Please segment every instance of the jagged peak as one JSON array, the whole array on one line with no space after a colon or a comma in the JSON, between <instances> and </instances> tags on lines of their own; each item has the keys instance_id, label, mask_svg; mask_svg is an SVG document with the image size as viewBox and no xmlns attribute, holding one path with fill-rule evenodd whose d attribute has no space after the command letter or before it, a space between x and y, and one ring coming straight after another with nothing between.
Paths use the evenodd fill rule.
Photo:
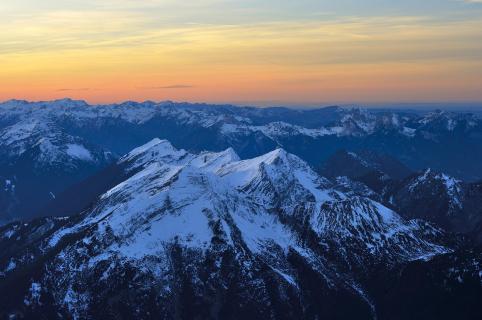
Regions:
<instances>
[{"instance_id":1,"label":"jagged peak","mask_svg":"<svg viewBox=\"0 0 482 320\"><path fill-rule=\"evenodd\" d=\"M438 126L447 130L448 131L454 131L457 127L461 127L470 128L476 126L478 121L477 116L472 113L460 113L440 110L436 110L427 114L417 121L423 126Z\"/></svg>"},{"instance_id":2,"label":"jagged peak","mask_svg":"<svg viewBox=\"0 0 482 320\"><path fill-rule=\"evenodd\" d=\"M417 176L417 179L427 180L428 179L443 180L443 181L447 180L451 180L455 182L460 183L461 181L445 173L437 171L431 168L428 168L424 170Z\"/></svg>"},{"instance_id":3,"label":"jagged peak","mask_svg":"<svg viewBox=\"0 0 482 320\"><path fill-rule=\"evenodd\" d=\"M288 155L288 154L285 150L281 148L278 148L268 153L252 160L258 159L257 160L264 163L268 164L272 164L276 162L275 161L279 159L283 160L287 159Z\"/></svg>"},{"instance_id":4,"label":"jagged peak","mask_svg":"<svg viewBox=\"0 0 482 320\"><path fill-rule=\"evenodd\" d=\"M241 160L240 158L232 147L220 152L203 152L191 159L189 163L191 165L199 168L203 168L207 170L216 171L224 166L234 162L237 162Z\"/></svg>"},{"instance_id":5,"label":"jagged peak","mask_svg":"<svg viewBox=\"0 0 482 320\"><path fill-rule=\"evenodd\" d=\"M285 166L288 168L293 168L301 166L306 167L310 166L303 160L297 156L288 152L282 148L277 148L277 149L257 157L250 159L240 161L236 166L254 168L258 168L261 166L272 166L281 169L281 166Z\"/></svg>"},{"instance_id":6,"label":"jagged peak","mask_svg":"<svg viewBox=\"0 0 482 320\"><path fill-rule=\"evenodd\" d=\"M223 150L223 153L231 155L234 158L240 159L238 154L236 152L232 147L227 148L224 152Z\"/></svg>"},{"instance_id":7,"label":"jagged peak","mask_svg":"<svg viewBox=\"0 0 482 320\"><path fill-rule=\"evenodd\" d=\"M230 162L236 162L241 161L241 159L234 149L231 147L230 147L225 150L218 153L216 153L218 158L222 157L226 158L230 160Z\"/></svg>"},{"instance_id":8,"label":"jagged peak","mask_svg":"<svg viewBox=\"0 0 482 320\"><path fill-rule=\"evenodd\" d=\"M9 100L5 100L7 101L0 102L0 105L6 105L11 104L22 105L29 104L29 101L21 99L11 99Z\"/></svg>"},{"instance_id":9,"label":"jagged peak","mask_svg":"<svg viewBox=\"0 0 482 320\"><path fill-rule=\"evenodd\" d=\"M292 183L296 181L311 193L317 198L322 198L321 193L315 189L327 187L326 181L312 170L307 163L296 156L289 153L280 148L255 158L230 163L221 167L216 173L227 181L230 185L243 188L256 180L259 181L263 180L273 182L276 184Z\"/></svg>"},{"instance_id":10,"label":"jagged peak","mask_svg":"<svg viewBox=\"0 0 482 320\"><path fill-rule=\"evenodd\" d=\"M434 182L443 184L449 193L452 192L460 192L460 187L461 181L451 176L444 173L438 172L430 168L428 168L419 174L414 177L413 181L409 187L412 192L418 186L427 183L432 183Z\"/></svg>"},{"instance_id":11,"label":"jagged peak","mask_svg":"<svg viewBox=\"0 0 482 320\"><path fill-rule=\"evenodd\" d=\"M285 150L281 148L277 148L277 149L257 157L251 159L243 160L233 164L235 168L243 170L243 169L247 170L256 169L256 170L265 165L275 165L283 163L287 163L289 155Z\"/></svg>"},{"instance_id":12,"label":"jagged peak","mask_svg":"<svg viewBox=\"0 0 482 320\"><path fill-rule=\"evenodd\" d=\"M372 226L373 231L389 238L393 235L392 229L401 230L408 227L394 212L379 204L368 199L355 197L350 200L342 194L333 195L331 191L321 184L321 178L306 166L298 168L297 157L280 148L257 158L232 162L231 157L235 155L234 150L230 149L217 153L202 153L197 156L187 157L186 161L156 161L156 156L150 156L150 151L156 152L158 147L174 149L167 140L154 139L130 153L133 158L147 153L154 161L133 176L116 186L103 195L92 214L87 217L82 226L97 222L104 218L118 236L130 237L135 234L126 231L142 228L131 240L134 244L139 239L148 239L152 243L147 247L144 242L139 242L143 250L136 245L122 244L119 251L128 255L135 251L135 257L145 254L149 254L153 248L160 248L160 244L178 238L187 246L204 248L210 241L213 234L209 226L209 216L213 215L221 219L227 214L231 215L233 222L237 223L251 250L261 250L265 239L279 241L280 247L287 248L296 242L279 240L280 232L284 232L283 227L271 228L277 220L270 212L273 205L279 206L291 214L300 201L310 202L314 209L316 203L326 203L322 210L309 211L315 232L321 233L342 230L349 237L358 237L357 233L351 234L352 226ZM145 232L145 223L164 231L149 233ZM122 201L118 202L119 197L128 201L127 205ZM202 165L203 157L207 158L206 165ZM343 223L345 228L340 229L338 223ZM344 219L339 219L342 211ZM211 170L220 166L220 170ZM290 234L289 239L295 239ZM350 210L345 212L348 205ZM156 215L156 219L149 218Z\"/></svg>"},{"instance_id":13,"label":"jagged peak","mask_svg":"<svg viewBox=\"0 0 482 320\"><path fill-rule=\"evenodd\" d=\"M420 184L421 183L425 183L436 180L440 180L440 178L443 174L436 171L431 168L425 168L427 169L423 170L416 175L415 174L414 178L416 185Z\"/></svg>"},{"instance_id":14,"label":"jagged peak","mask_svg":"<svg viewBox=\"0 0 482 320\"><path fill-rule=\"evenodd\" d=\"M9 144L20 141L30 138L34 137L38 137L42 135L53 135L54 133L58 133L54 125L48 122L43 122L37 119L27 119L18 122L1 130L0 131L0 135L1 139L0 144Z\"/></svg>"},{"instance_id":15,"label":"jagged peak","mask_svg":"<svg viewBox=\"0 0 482 320\"><path fill-rule=\"evenodd\" d=\"M51 107L86 107L90 105L84 100L76 100L69 98L63 98L59 99L47 101L31 101L15 99L8 100L0 103L0 105L5 105L7 106L10 105L23 107L21 106L31 106L35 108L42 107L40 108Z\"/></svg>"},{"instance_id":16,"label":"jagged peak","mask_svg":"<svg viewBox=\"0 0 482 320\"><path fill-rule=\"evenodd\" d=\"M84 100L77 100L69 98L63 98L61 99L57 99L52 102L55 103L72 104L83 105L88 105L86 101Z\"/></svg>"},{"instance_id":17,"label":"jagged peak","mask_svg":"<svg viewBox=\"0 0 482 320\"><path fill-rule=\"evenodd\" d=\"M141 146L134 149L126 155L120 159L120 162L127 162L136 159L141 164L145 164L152 161L160 160L167 157L175 158L177 159L188 153L184 149L179 150L174 147L168 140L158 139L160 138L155 138Z\"/></svg>"}]
</instances>

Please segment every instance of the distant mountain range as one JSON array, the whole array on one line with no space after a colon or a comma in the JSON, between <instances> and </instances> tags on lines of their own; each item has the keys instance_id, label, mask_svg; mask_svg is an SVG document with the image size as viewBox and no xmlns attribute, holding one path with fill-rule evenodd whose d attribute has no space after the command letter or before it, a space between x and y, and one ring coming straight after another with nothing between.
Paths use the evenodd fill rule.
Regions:
<instances>
[{"instance_id":1,"label":"distant mountain range","mask_svg":"<svg viewBox=\"0 0 482 320\"><path fill-rule=\"evenodd\" d=\"M391 209L345 185L345 192L338 188L338 184L319 175L302 159L279 148L255 158L241 160L232 147L220 152L192 153L175 147L165 140L155 139L130 152L90 179L97 189L97 195L85 198L84 208L72 217L44 218L0 227L0 316L32 319L41 315L45 318L146 319L154 318L173 319L316 319L321 318L356 319L476 318L482 314L479 305L482 293L480 265L482 261L481 251L462 238L451 234L423 220L404 218Z\"/></svg>"},{"instance_id":2,"label":"distant mountain range","mask_svg":"<svg viewBox=\"0 0 482 320\"><path fill-rule=\"evenodd\" d=\"M482 181L482 120L473 114L437 111L429 113L380 110L346 109L338 107L304 110L281 108L260 108L166 102L129 102L113 105L89 105L83 101L66 99L48 102L32 102L12 100L0 104L0 183L4 188L0 189L0 221L38 216L55 197L69 187L84 180L115 161L119 156L156 137L167 139L177 147L196 152L205 150L219 151L232 147L241 158L255 157L280 147L298 156L315 168L319 167L334 154L342 150L359 153L366 151L392 158L411 170L418 171L429 168L468 182Z\"/></svg>"}]
</instances>

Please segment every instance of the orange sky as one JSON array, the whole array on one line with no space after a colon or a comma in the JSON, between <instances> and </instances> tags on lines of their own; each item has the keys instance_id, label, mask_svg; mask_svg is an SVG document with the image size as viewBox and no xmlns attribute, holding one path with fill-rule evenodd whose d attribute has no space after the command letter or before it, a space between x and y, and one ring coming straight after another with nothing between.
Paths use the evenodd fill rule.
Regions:
<instances>
[{"instance_id":1,"label":"orange sky","mask_svg":"<svg viewBox=\"0 0 482 320\"><path fill-rule=\"evenodd\" d=\"M342 12L310 14L302 10L291 15L271 11L269 7L232 8L229 1L204 0L195 5L179 5L174 1L149 0L141 3L128 0L85 2L47 0L42 8L36 8L33 0L19 0L20 5L0 4L0 12L4 18L0 25L0 100L14 99L47 100L66 97L86 100L93 103L115 102L125 100L170 100L267 104L308 104L340 102L469 101L482 101L482 21L478 14L461 14L470 4L459 1L449 5L460 6L461 13L453 19L442 10L437 16L417 15L417 10L402 10L396 14L377 13L358 16ZM215 11L222 8L232 15L225 22ZM251 19L252 13L260 11L259 17Z\"/></svg>"}]
</instances>

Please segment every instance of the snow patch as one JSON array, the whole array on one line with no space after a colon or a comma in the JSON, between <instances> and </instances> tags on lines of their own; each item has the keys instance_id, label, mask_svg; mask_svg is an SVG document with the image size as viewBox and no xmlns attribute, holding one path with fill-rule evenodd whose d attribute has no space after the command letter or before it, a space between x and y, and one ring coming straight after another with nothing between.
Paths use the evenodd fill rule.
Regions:
<instances>
[{"instance_id":1,"label":"snow patch","mask_svg":"<svg viewBox=\"0 0 482 320\"><path fill-rule=\"evenodd\" d=\"M81 160L86 161L93 161L93 157L90 151L83 146L84 145L76 144L67 144L66 147L67 147L66 152L70 157Z\"/></svg>"},{"instance_id":2,"label":"snow patch","mask_svg":"<svg viewBox=\"0 0 482 320\"><path fill-rule=\"evenodd\" d=\"M40 303L41 291L41 284L36 282L32 282L29 291L28 295L24 298L24 304L27 306L38 305L42 304Z\"/></svg>"}]
</instances>

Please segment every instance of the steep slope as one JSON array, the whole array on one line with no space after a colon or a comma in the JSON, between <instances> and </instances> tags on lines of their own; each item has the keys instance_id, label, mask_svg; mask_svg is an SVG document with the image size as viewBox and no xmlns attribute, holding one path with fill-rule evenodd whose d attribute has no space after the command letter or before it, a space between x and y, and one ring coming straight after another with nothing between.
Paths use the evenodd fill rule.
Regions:
<instances>
[{"instance_id":1,"label":"steep slope","mask_svg":"<svg viewBox=\"0 0 482 320\"><path fill-rule=\"evenodd\" d=\"M397 272L392 271L390 275L383 276L384 284L375 295L380 304L379 317L383 319L481 319L482 311L480 307L480 299L482 295L482 249L480 248L465 249L445 255L438 256L428 261L414 261L398 268Z\"/></svg>"},{"instance_id":2,"label":"steep slope","mask_svg":"<svg viewBox=\"0 0 482 320\"><path fill-rule=\"evenodd\" d=\"M52 123L42 119L21 121L7 127L0 131L0 177L5 183L4 194L1 198L0 207L0 220L7 221L14 218L29 218L42 206L55 199L56 195L66 187L92 174L114 160L112 154L92 145L81 138L65 134L61 128Z\"/></svg>"},{"instance_id":3,"label":"steep slope","mask_svg":"<svg viewBox=\"0 0 482 320\"><path fill-rule=\"evenodd\" d=\"M342 150L334 154L322 164L319 170L321 175L332 178L342 177L346 177L354 181L361 182L378 193L383 194L384 190L388 187L395 181L401 180L411 174L411 170L397 160L387 155L380 154L366 150L362 150L357 152L349 152Z\"/></svg>"},{"instance_id":4,"label":"steep slope","mask_svg":"<svg viewBox=\"0 0 482 320\"><path fill-rule=\"evenodd\" d=\"M21 314L29 317L40 314L53 318L63 317L84 318L189 318L290 318L375 318L377 306L368 289L375 270L389 270L399 264L451 252L447 234L419 220L407 221L382 205L367 198L347 195L334 189L329 181L319 176L301 159L280 149L253 159L241 160L231 148L219 153L206 152L195 154L175 149L168 141L156 139L134 150L119 160L125 172L125 180L101 195L87 211L70 218L35 222L32 227L43 230L38 238L26 238L18 232L29 228L29 224L7 226L1 230L0 248L15 247L0 254L0 265L4 278L0 283L0 292L11 292L0 303L4 315Z\"/></svg>"},{"instance_id":5,"label":"steep slope","mask_svg":"<svg viewBox=\"0 0 482 320\"><path fill-rule=\"evenodd\" d=\"M401 179L409 175L411 171L405 166L397 160L389 156L376 153L371 151L363 150L356 153L342 150L335 153L322 164L318 170L320 174L329 178L336 183L336 188L351 196L358 196L367 197L376 201L383 203L389 207L393 205L390 201L390 196L387 195Z\"/></svg>"},{"instance_id":6,"label":"steep slope","mask_svg":"<svg viewBox=\"0 0 482 320\"><path fill-rule=\"evenodd\" d=\"M353 154L342 152L333 157L320 171L331 177L335 184L335 188L351 196L364 196L379 202L398 212L407 219L420 219L429 221L449 232L464 234L478 243L482 243L480 233L482 226L482 210L480 206L482 199L482 192L481 183L466 183L448 175L429 169L411 175L401 180L394 179L382 172L377 170L375 166ZM336 176L336 174L346 174L343 176ZM361 177L356 172L362 172Z\"/></svg>"},{"instance_id":7,"label":"steep slope","mask_svg":"<svg viewBox=\"0 0 482 320\"><path fill-rule=\"evenodd\" d=\"M0 214L0 226L14 219L14 215L13 214L15 206L19 203L16 194L16 183L15 185L16 180L12 180L7 178L3 176L0 176L0 185L1 183L0 192L0 206L2 214Z\"/></svg>"},{"instance_id":8,"label":"steep slope","mask_svg":"<svg viewBox=\"0 0 482 320\"><path fill-rule=\"evenodd\" d=\"M409 177L406 181L402 182L395 195L394 202L398 203L401 207L409 203L413 207L403 211L412 212L414 216L429 220L438 215L440 211L447 213L447 216L455 214L462 209L463 193L464 188L462 182L445 174L436 172L428 168L426 171ZM426 212L427 216L421 217L419 213ZM417 209L418 206L423 208ZM435 216L430 216L432 214Z\"/></svg>"},{"instance_id":9,"label":"steep slope","mask_svg":"<svg viewBox=\"0 0 482 320\"><path fill-rule=\"evenodd\" d=\"M480 205L482 198L482 190L479 183L465 183L448 175L428 169L424 171L413 175L397 183L392 185L391 189L385 195L386 200L396 207L400 213L409 218L418 218L433 222L442 227L450 231L468 234L475 233L477 228L482 222L482 212Z\"/></svg>"}]
</instances>

